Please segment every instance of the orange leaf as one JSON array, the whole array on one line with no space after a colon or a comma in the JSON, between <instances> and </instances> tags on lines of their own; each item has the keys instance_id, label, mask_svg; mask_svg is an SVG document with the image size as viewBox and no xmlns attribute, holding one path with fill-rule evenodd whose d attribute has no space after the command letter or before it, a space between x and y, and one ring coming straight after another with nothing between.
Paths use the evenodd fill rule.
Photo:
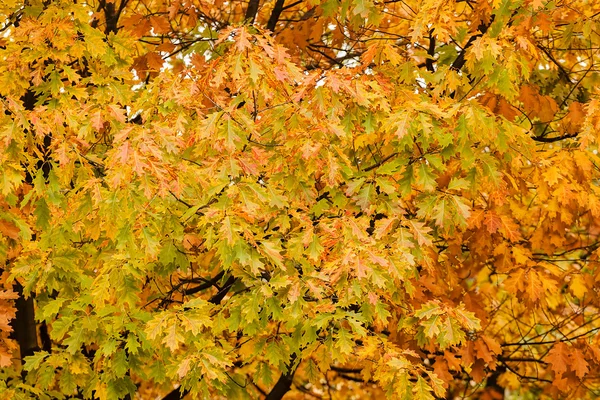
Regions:
<instances>
[{"instance_id":1,"label":"orange leaf","mask_svg":"<svg viewBox=\"0 0 600 400\"><path fill-rule=\"evenodd\" d=\"M155 52L149 52L146 56L146 61L149 68L149 69L159 71L162 67L164 62L163 58L157 53Z\"/></svg>"},{"instance_id":2,"label":"orange leaf","mask_svg":"<svg viewBox=\"0 0 600 400\"><path fill-rule=\"evenodd\" d=\"M493 353L497 355L502 353L502 350L500 344L494 339L490 337L484 335L482 338L485 342L489 350Z\"/></svg>"},{"instance_id":3,"label":"orange leaf","mask_svg":"<svg viewBox=\"0 0 600 400\"><path fill-rule=\"evenodd\" d=\"M11 222L3 220L0 220L0 233L5 236L14 240L18 239L20 230L18 227Z\"/></svg>"},{"instance_id":4,"label":"orange leaf","mask_svg":"<svg viewBox=\"0 0 600 400\"><path fill-rule=\"evenodd\" d=\"M475 348L477 355L478 358L483 360L487 363L491 363L494 360L487 346L484 341L480 338L479 339L475 341Z\"/></svg>"},{"instance_id":5,"label":"orange leaf","mask_svg":"<svg viewBox=\"0 0 600 400\"><path fill-rule=\"evenodd\" d=\"M160 15L158 16L153 16L149 18L151 26L156 34L164 34L168 33L172 31L170 24L166 16Z\"/></svg>"},{"instance_id":6,"label":"orange leaf","mask_svg":"<svg viewBox=\"0 0 600 400\"><path fill-rule=\"evenodd\" d=\"M570 361L568 355L569 357L569 347L565 344L561 342L557 342L549 352L545 358L545 361L551 365L551 369L557 374L559 375L565 372Z\"/></svg>"},{"instance_id":7,"label":"orange leaf","mask_svg":"<svg viewBox=\"0 0 600 400\"><path fill-rule=\"evenodd\" d=\"M578 349L574 349L570 354L572 368L575 372L578 378L583 378L589 371L588 364L584 357L582 352Z\"/></svg>"},{"instance_id":8,"label":"orange leaf","mask_svg":"<svg viewBox=\"0 0 600 400\"><path fill-rule=\"evenodd\" d=\"M538 272L532 270L527 274L525 292L527 296L532 302L536 302L542 297L544 292L541 280Z\"/></svg>"}]
</instances>

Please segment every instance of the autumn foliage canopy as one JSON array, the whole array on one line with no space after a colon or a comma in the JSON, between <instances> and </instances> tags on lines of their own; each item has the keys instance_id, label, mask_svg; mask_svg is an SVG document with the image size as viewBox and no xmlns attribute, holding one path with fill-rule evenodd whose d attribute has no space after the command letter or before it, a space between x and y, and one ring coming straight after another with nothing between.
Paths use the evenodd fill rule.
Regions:
<instances>
[{"instance_id":1,"label":"autumn foliage canopy","mask_svg":"<svg viewBox=\"0 0 600 400\"><path fill-rule=\"evenodd\" d=\"M591 399L600 397L600 157L600 2L589 0L1 0L0 17L0 399L307 399Z\"/></svg>"}]
</instances>

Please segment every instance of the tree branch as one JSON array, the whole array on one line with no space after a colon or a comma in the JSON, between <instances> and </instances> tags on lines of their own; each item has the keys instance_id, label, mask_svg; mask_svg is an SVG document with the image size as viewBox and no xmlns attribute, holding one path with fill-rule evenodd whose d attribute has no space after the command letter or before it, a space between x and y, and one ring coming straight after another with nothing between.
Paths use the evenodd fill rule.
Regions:
<instances>
[{"instance_id":1,"label":"tree branch","mask_svg":"<svg viewBox=\"0 0 600 400\"><path fill-rule=\"evenodd\" d=\"M458 71L463 67L466 62L465 54L467 49L473 44L476 39L484 35L487 31L493 22L496 15L492 15L489 22L486 24L483 23L478 26L479 33L471 36L461 52L451 65L449 68Z\"/></svg>"},{"instance_id":2,"label":"tree branch","mask_svg":"<svg viewBox=\"0 0 600 400\"><path fill-rule=\"evenodd\" d=\"M257 15L260 2L260 0L249 0L248 7L246 11L245 17L245 21L249 24L253 24L256 16Z\"/></svg>"},{"instance_id":3,"label":"tree branch","mask_svg":"<svg viewBox=\"0 0 600 400\"><path fill-rule=\"evenodd\" d=\"M165 396L162 400L181 400L190 392L187 390L181 390L180 391L181 387L178 388L173 390Z\"/></svg>"},{"instance_id":4,"label":"tree branch","mask_svg":"<svg viewBox=\"0 0 600 400\"><path fill-rule=\"evenodd\" d=\"M394 157L399 154L396 152L393 153L385 157L378 162L370 166L363 169L364 172L367 172L379 167L380 166Z\"/></svg>"},{"instance_id":5,"label":"tree branch","mask_svg":"<svg viewBox=\"0 0 600 400\"><path fill-rule=\"evenodd\" d=\"M284 8L284 6L285 0L277 0L270 16L269 20L267 24L267 29L271 31L274 31L280 16Z\"/></svg>"},{"instance_id":6,"label":"tree branch","mask_svg":"<svg viewBox=\"0 0 600 400\"><path fill-rule=\"evenodd\" d=\"M297 367L292 367L296 359L296 355L294 353L290 358L290 360L288 368L288 372L282 374L278 380L273 388L266 397L265 400L278 400L282 399L285 394L290 390L292 383L294 374L295 374Z\"/></svg>"},{"instance_id":7,"label":"tree branch","mask_svg":"<svg viewBox=\"0 0 600 400\"><path fill-rule=\"evenodd\" d=\"M24 358L33 355L39 348L37 341L37 335L33 297L31 294L26 300L23 294L23 286L17 282L14 286L14 290L19 296L15 302L16 309L17 309L15 318L10 322L13 329L12 335L19 345L21 362L24 364Z\"/></svg>"},{"instance_id":8,"label":"tree branch","mask_svg":"<svg viewBox=\"0 0 600 400\"><path fill-rule=\"evenodd\" d=\"M348 368L333 366L333 365L329 368L333 371L341 373L360 373L362 370L362 368Z\"/></svg>"},{"instance_id":9,"label":"tree branch","mask_svg":"<svg viewBox=\"0 0 600 400\"><path fill-rule=\"evenodd\" d=\"M221 304L220 303L227 294L236 281L236 277L230 276L220 291L215 294L214 296L209 299L209 302L215 305Z\"/></svg>"},{"instance_id":10,"label":"tree branch","mask_svg":"<svg viewBox=\"0 0 600 400\"><path fill-rule=\"evenodd\" d=\"M433 34L433 28L429 33L429 45L428 50L427 52L428 56L425 62L426 68L429 72L435 72L434 64L435 46L436 43L435 38Z\"/></svg>"},{"instance_id":11,"label":"tree branch","mask_svg":"<svg viewBox=\"0 0 600 400\"><path fill-rule=\"evenodd\" d=\"M542 136L531 136L534 141L545 143L551 143L567 139L576 137L577 133L573 134L569 134L561 136L555 137L550 137L550 138Z\"/></svg>"},{"instance_id":12,"label":"tree branch","mask_svg":"<svg viewBox=\"0 0 600 400\"><path fill-rule=\"evenodd\" d=\"M184 295L189 295L194 294L207 289L214 286L215 287L219 290L223 290L216 285L216 284L223 276L225 271L221 271L213 278L207 281L203 284L189 289L185 289L183 292Z\"/></svg>"}]
</instances>

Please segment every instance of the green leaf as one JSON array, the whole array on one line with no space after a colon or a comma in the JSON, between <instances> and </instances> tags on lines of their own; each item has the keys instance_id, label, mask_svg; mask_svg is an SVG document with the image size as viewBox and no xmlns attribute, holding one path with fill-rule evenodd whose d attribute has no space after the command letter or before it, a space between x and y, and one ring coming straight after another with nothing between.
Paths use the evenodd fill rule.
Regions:
<instances>
[{"instance_id":1,"label":"green leaf","mask_svg":"<svg viewBox=\"0 0 600 400\"><path fill-rule=\"evenodd\" d=\"M465 309L463 304L459 307L454 309L453 312L460 324L468 330L476 331L481 329L481 325L479 320L474 313L466 310Z\"/></svg>"},{"instance_id":2,"label":"green leaf","mask_svg":"<svg viewBox=\"0 0 600 400\"><path fill-rule=\"evenodd\" d=\"M310 260L317 261L320 257L320 256L324 249L320 242L320 240L318 236L313 234L312 240L311 241L308 247L308 256Z\"/></svg>"},{"instance_id":3,"label":"green leaf","mask_svg":"<svg viewBox=\"0 0 600 400\"><path fill-rule=\"evenodd\" d=\"M418 375L417 382L412 390L414 395L414 400L435 400L431 393L432 389L427 383L423 377L419 376Z\"/></svg>"},{"instance_id":4,"label":"green leaf","mask_svg":"<svg viewBox=\"0 0 600 400\"><path fill-rule=\"evenodd\" d=\"M464 342L466 336L464 332L460 329L460 326L455 319L451 318L447 318L444 322L444 328L443 330L444 334L438 337L438 341L442 348L446 348L450 346L457 345Z\"/></svg>"},{"instance_id":5,"label":"green leaf","mask_svg":"<svg viewBox=\"0 0 600 400\"><path fill-rule=\"evenodd\" d=\"M363 187L358 193L358 195L354 197L358 206L364 211L368 210L368 209L373 202L373 198L375 194L374 185L372 184L368 184Z\"/></svg>"},{"instance_id":6,"label":"green leaf","mask_svg":"<svg viewBox=\"0 0 600 400\"><path fill-rule=\"evenodd\" d=\"M274 339L267 344L265 355L268 362L274 367L279 368L287 361L287 356L282 348Z\"/></svg>"},{"instance_id":7,"label":"green leaf","mask_svg":"<svg viewBox=\"0 0 600 400\"><path fill-rule=\"evenodd\" d=\"M422 319L427 319L435 315L439 315L443 314L443 310L438 303L433 301L430 301L425 304L418 310L414 314L415 317Z\"/></svg>"},{"instance_id":8,"label":"green leaf","mask_svg":"<svg viewBox=\"0 0 600 400\"><path fill-rule=\"evenodd\" d=\"M414 176L413 164L407 166L401 178L398 183L399 185L400 193L404 196L408 196L412 191L412 185L415 181Z\"/></svg>"},{"instance_id":9,"label":"green leaf","mask_svg":"<svg viewBox=\"0 0 600 400\"><path fill-rule=\"evenodd\" d=\"M351 196L355 194L357 190L359 190L363 183L365 182L366 178L358 178L360 179L352 180L346 184L346 189L345 193L347 196Z\"/></svg>"},{"instance_id":10,"label":"green leaf","mask_svg":"<svg viewBox=\"0 0 600 400\"><path fill-rule=\"evenodd\" d=\"M119 350L113 355L112 362L112 369L116 377L120 378L125 376L125 375L129 369L129 365L125 351Z\"/></svg>"},{"instance_id":11,"label":"green leaf","mask_svg":"<svg viewBox=\"0 0 600 400\"><path fill-rule=\"evenodd\" d=\"M459 190L468 189L470 185L470 184L466 179L460 178L452 178L448 184L448 190Z\"/></svg>"},{"instance_id":12,"label":"green leaf","mask_svg":"<svg viewBox=\"0 0 600 400\"><path fill-rule=\"evenodd\" d=\"M394 174L399 171L402 166L406 164L406 160L399 156L395 156L392 160L385 162L376 170L378 175L390 175Z\"/></svg>"},{"instance_id":13,"label":"green leaf","mask_svg":"<svg viewBox=\"0 0 600 400\"><path fill-rule=\"evenodd\" d=\"M449 211L447 207L446 202L444 198L441 198L437 203L434 209L435 224L440 227L448 225L447 223L449 218Z\"/></svg>"},{"instance_id":14,"label":"green leaf","mask_svg":"<svg viewBox=\"0 0 600 400\"><path fill-rule=\"evenodd\" d=\"M165 335L162 341L169 349L173 352L179 348L180 343L183 343L185 339L182 334L178 328L178 324L172 322L165 330Z\"/></svg>"},{"instance_id":15,"label":"green leaf","mask_svg":"<svg viewBox=\"0 0 600 400\"><path fill-rule=\"evenodd\" d=\"M34 212L35 217L36 215L36 225L42 229L46 229L50 226L49 222L51 218L50 211L48 206L44 198L41 198L35 203L36 205Z\"/></svg>"},{"instance_id":16,"label":"green leaf","mask_svg":"<svg viewBox=\"0 0 600 400\"><path fill-rule=\"evenodd\" d=\"M158 254L159 244L160 246L160 241L152 234L148 228L143 228L142 231L146 242L145 251L147 255L154 256Z\"/></svg>"},{"instance_id":17,"label":"green leaf","mask_svg":"<svg viewBox=\"0 0 600 400\"><path fill-rule=\"evenodd\" d=\"M254 378L258 380L258 382L255 380L256 383L261 383L266 386L270 386L273 382L273 373L270 366L266 362L262 362L258 364L258 368Z\"/></svg>"},{"instance_id":18,"label":"green leaf","mask_svg":"<svg viewBox=\"0 0 600 400\"><path fill-rule=\"evenodd\" d=\"M391 317L391 313L387 310L384 303L378 300L375 305L375 312L379 320L385 324L387 323L389 317L390 318Z\"/></svg>"},{"instance_id":19,"label":"green leaf","mask_svg":"<svg viewBox=\"0 0 600 400\"><path fill-rule=\"evenodd\" d=\"M440 317L439 315L435 315L430 318L421 322L420 325L424 327L424 332L427 338L432 338L440 333L440 323L441 325Z\"/></svg>"},{"instance_id":20,"label":"green leaf","mask_svg":"<svg viewBox=\"0 0 600 400\"><path fill-rule=\"evenodd\" d=\"M33 355L25 357L24 359L25 363L24 367L25 371L30 372L35 370L39 368L41 364L45 359L45 358L49 356L49 353L45 351L38 351L33 354Z\"/></svg>"},{"instance_id":21,"label":"green leaf","mask_svg":"<svg viewBox=\"0 0 600 400\"><path fill-rule=\"evenodd\" d=\"M346 329L340 328L336 335L336 346L340 351L340 353L346 355L351 354L354 348L354 343L350 334Z\"/></svg>"},{"instance_id":22,"label":"green leaf","mask_svg":"<svg viewBox=\"0 0 600 400\"><path fill-rule=\"evenodd\" d=\"M62 393L68 395L72 395L77 394L77 383L74 375L69 369L65 369L61 375L59 381L59 386Z\"/></svg>"},{"instance_id":23,"label":"green leaf","mask_svg":"<svg viewBox=\"0 0 600 400\"><path fill-rule=\"evenodd\" d=\"M432 388L437 398L444 398L446 394L446 390L444 386L444 381L437 376L434 372L428 371L427 370L427 374L430 379L431 385L432 383Z\"/></svg>"},{"instance_id":24,"label":"green leaf","mask_svg":"<svg viewBox=\"0 0 600 400\"><path fill-rule=\"evenodd\" d=\"M39 317L41 319L47 319L54 316L56 314L61 310L62 306L67 299L60 297L49 301L42 309L42 311Z\"/></svg>"},{"instance_id":25,"label":"green leaf","mask_svg":"<svg viewBox=\"0 0 600 400\"><path fill-rule=\"evenodd\" d=\"M418 183L420 183L426 191L430 191L434 189L436 185L435 176L431 171L431 169L425 162L421 162L419 166L418 175Z\"/></svg>"}]
</instances>

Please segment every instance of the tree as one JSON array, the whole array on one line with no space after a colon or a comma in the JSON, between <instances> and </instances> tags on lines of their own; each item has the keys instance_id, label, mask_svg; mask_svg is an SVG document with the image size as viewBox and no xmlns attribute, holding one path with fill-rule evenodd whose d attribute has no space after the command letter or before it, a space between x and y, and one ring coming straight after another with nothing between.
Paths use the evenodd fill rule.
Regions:
<instances>
[{"instance_id":1,"label":"tree","mask_svg":"<svg viewBox=\"0 0 600 400\"><path fill-rule=\"evenodd\" d=\"M1 1L0 76L0 256L2 272L0 280L0 395L6 399L261 398L448 398L596 398L600 395L599 236L600 201L598 140L599 124L600 3L584 1L278 0L274 1L132 0Z\"/></svg>"}]
</instances>

